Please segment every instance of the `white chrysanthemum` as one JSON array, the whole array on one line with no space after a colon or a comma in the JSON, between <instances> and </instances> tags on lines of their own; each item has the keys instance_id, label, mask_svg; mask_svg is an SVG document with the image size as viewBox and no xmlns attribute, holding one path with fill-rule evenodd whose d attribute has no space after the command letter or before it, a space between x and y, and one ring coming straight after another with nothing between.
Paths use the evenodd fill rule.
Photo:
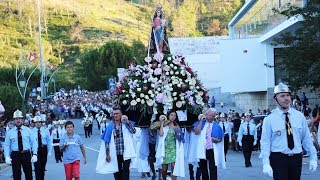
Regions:
<instances>
[{"instance_id":1,"label":"white chrysanthemum","mask_svg":"<svg viewBox=\"0 0 320 180\"><path fill-rule=\"evenodd\" d=\"M176 102L176 106L179 108L183 107L182 106L182 102L181 101L177 101L179 102Z\"/></svg>"},{"instance_id":2,"label":"white chrysanthemum","mask_svg":"<svg viewBox=\"0 0 320 180\"><path fill-rule=\"evenodd\" d=\"M137 105L137 101L133 100L130 102L130 105L134 106Z\"/></svg>"},{"instance_id":3,"label":"white chrysanthemum","mask_svg":"<svg viewBox=\"0 0 320 180\"><path fill-rule=\"evenodd\" d=\"M147 99L147 105L149 106L153 106L154 103L153 100L149 99L148 101Z\"/></svg>"}]
</instances>

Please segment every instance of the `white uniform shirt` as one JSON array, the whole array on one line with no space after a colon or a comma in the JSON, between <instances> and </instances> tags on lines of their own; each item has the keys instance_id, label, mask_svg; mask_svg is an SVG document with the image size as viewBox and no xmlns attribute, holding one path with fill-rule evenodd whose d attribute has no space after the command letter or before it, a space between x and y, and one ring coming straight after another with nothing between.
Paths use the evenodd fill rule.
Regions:
<instances>
[{"instance_id":1,"label":"white uniform shirt","mask_svg":"<svg viewBox=\"0 0 320 180\"><path fill-rule=\"evenodd\" d=\"M225 122L220 121L219 124L219 125L223 130L223 123L225 127L224 135L228 134L229 135L229 139L231 139L231 128L229 122L223 121Z\"/></svg>"},{"instance_id":2,"label":"white uniform shirt","mask_svg":"<svg viewBox=\"0 0 320 180\"><path fill-rule=\"evenodd\" d=\"M261 146L261 154L260 156L263 160L263 164L269 163L269 157L271 152L280 152L286 154L297 154L302 152L302 145L310 156L310 160L317 160L317 153L312 141L310 132L307 125L305 118L302 113L298 111L293 108L289 108L288 113L289 120L291 125L294 142L294 147L291 151L288 147L286 128L286 124L285 115L283 111L278 108L274 110L264 119L261 138L260 142Z\"/></svg>"}]
</instances>

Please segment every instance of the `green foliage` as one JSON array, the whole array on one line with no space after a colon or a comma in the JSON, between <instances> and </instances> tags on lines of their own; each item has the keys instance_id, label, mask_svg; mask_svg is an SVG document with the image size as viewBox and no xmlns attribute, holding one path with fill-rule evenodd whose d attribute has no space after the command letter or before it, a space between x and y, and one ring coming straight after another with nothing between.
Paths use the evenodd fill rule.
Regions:
<instances>
[{"instance_id":1,"label":"green foliage","mask_svg":"<svg viewBox=\"0 0 320 180\"><path fill-rule=\"evenodd\" d=\"M141 42L135 41L132 46L129 46L124 43L120 41L110 41L101 47L88 50L80 56L80 62L77 69L77 76L84 77L82 80L85 88L91 90L104 90L107 86L106 79L110 77L117 77L117 68L126 68L130 61L134 61L136 59L141 61L145 55L145 48ZM137 61L141 64L142 62Z\"/></svg>"},{"instance_id":2,"label":"green foliage","mask_svg":"<svg viewBox=\"0 0 320 180\"><path fill-rule=\"evenodd\" d=\"M316 0L310 0L308 4L305 8L290 7L286 10L281 12L280 13L288 17L297 17L301 15L305 20L301 22L301 26L296 31L283 33L280 38L275 39L276 44L286 46L291 48L283 48L281 51L283 59L283 66L288 74L288 78L284 79L294 90L298 90L303 87L310 87L317 90L320 86L320 76L319 72L320 66L320 35L320 1Z\"/></svg>"},{"instance_id":3,"label":"green foliage","mask_svg":"<svg viewBox=\"0 0 320 180\"><path fill-rule=\"evenodd\" d=\"M20 109L21 111L22 104L22 100L20 95L18 92L17 87L9 84L2 84L0 87L0 95L1 99L0 99L6 110L5 115L8 119L12 118L12 114L16 109Z\"/></svg>"}]
</instances>

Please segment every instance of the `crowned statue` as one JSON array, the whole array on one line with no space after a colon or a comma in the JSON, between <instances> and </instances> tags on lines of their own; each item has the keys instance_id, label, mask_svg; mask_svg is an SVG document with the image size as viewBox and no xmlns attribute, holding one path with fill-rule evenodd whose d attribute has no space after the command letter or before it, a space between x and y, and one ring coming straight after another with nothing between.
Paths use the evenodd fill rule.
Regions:
<instances>
[{"instance_id":1,"label":"crowned statue","mask_svg":"<svg viewBox=\"0 0 320 180\"><path fill-rule=\"evenodd\" d=\"M148 56L151 52L151 54L159 53L170 54L170 50L168 42L166 27L167 29L167 23L165 18L165 14L162 9L162 5L158 4L152 20L152 28L150 36L148 51Z\"/></svg>"},{"instance_id":2,"label":"crowned statue","mask_svg":"<svg viewBox=\"0 0 320 180\"><path fill-rule=\"evenodd\" d=\"M171 110L178 111L179 121L179 125L191 126L197 120L197 116L202 113L205 105L208 101L208 93L201 82L197 75L187 63L184 57L180 54L175 55L171 54L168 42L167 33L167 23L164 12L160 3L156 8L152 21L151 31L148 44L148 53L144 60L144 64L131 63L117 84L117 88L114 93L117 99L116 101L122 110L123 114L128 116L130 120L135 121L135 125L141 127L145 126L149 127L153 121L159 120L161 115L165 115ZM156 129L160 124L153 124L152 128Z\"/></svg>"}]
</instances>

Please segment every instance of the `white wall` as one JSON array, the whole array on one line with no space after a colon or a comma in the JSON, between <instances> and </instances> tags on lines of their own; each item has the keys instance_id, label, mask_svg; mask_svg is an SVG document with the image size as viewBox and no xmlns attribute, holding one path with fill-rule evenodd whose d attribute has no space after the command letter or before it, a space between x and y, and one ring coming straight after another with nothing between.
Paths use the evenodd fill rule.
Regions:
<instances>
[{"instance_id":1,"label":"white wall","mask_svg":"<svg viewBox=\"0 0 320 180\"><path fill-rule=\"evenodd\" d=\"M264 65L267 61L271 61L270 57L266 60L266 44L260 43L258 38L254 38L250 39L220 40L221 47L220 51L221 57L221 82L222 92L248 92L267 91L267 74L268 68Z\"/></svg>"},{"instance_id":2,"label":"white wall","mask_svg":"<svg viewBox=\"0 0 320 180\"><path fill-rule=\"evenodd\" d=\"M210 89L220 87L220 71L219 73L220 65L220 55L218 54L196 54L194 55L186 55L186 61L191 68L198 73L198 78L199 78L207 89Z\"/></svg>"},{"instance_id":3,"label":"white wall","mask_svg":"<svg viewBox=\"0 0 320 180\"><path fill-rule=\"evenodd\" d=\"M206 37L184 38L170 38L169 41L170 49L172 54L181 54L184 56L186 61L191 68L195 71L197 71L198 77L204 85L205 88L210 89L221 87L220 83L221 81L221 70L220 49L221 51L220 40L223 39L227 39L226 35L221 37Z\"/></svg>"}]
</instances>

